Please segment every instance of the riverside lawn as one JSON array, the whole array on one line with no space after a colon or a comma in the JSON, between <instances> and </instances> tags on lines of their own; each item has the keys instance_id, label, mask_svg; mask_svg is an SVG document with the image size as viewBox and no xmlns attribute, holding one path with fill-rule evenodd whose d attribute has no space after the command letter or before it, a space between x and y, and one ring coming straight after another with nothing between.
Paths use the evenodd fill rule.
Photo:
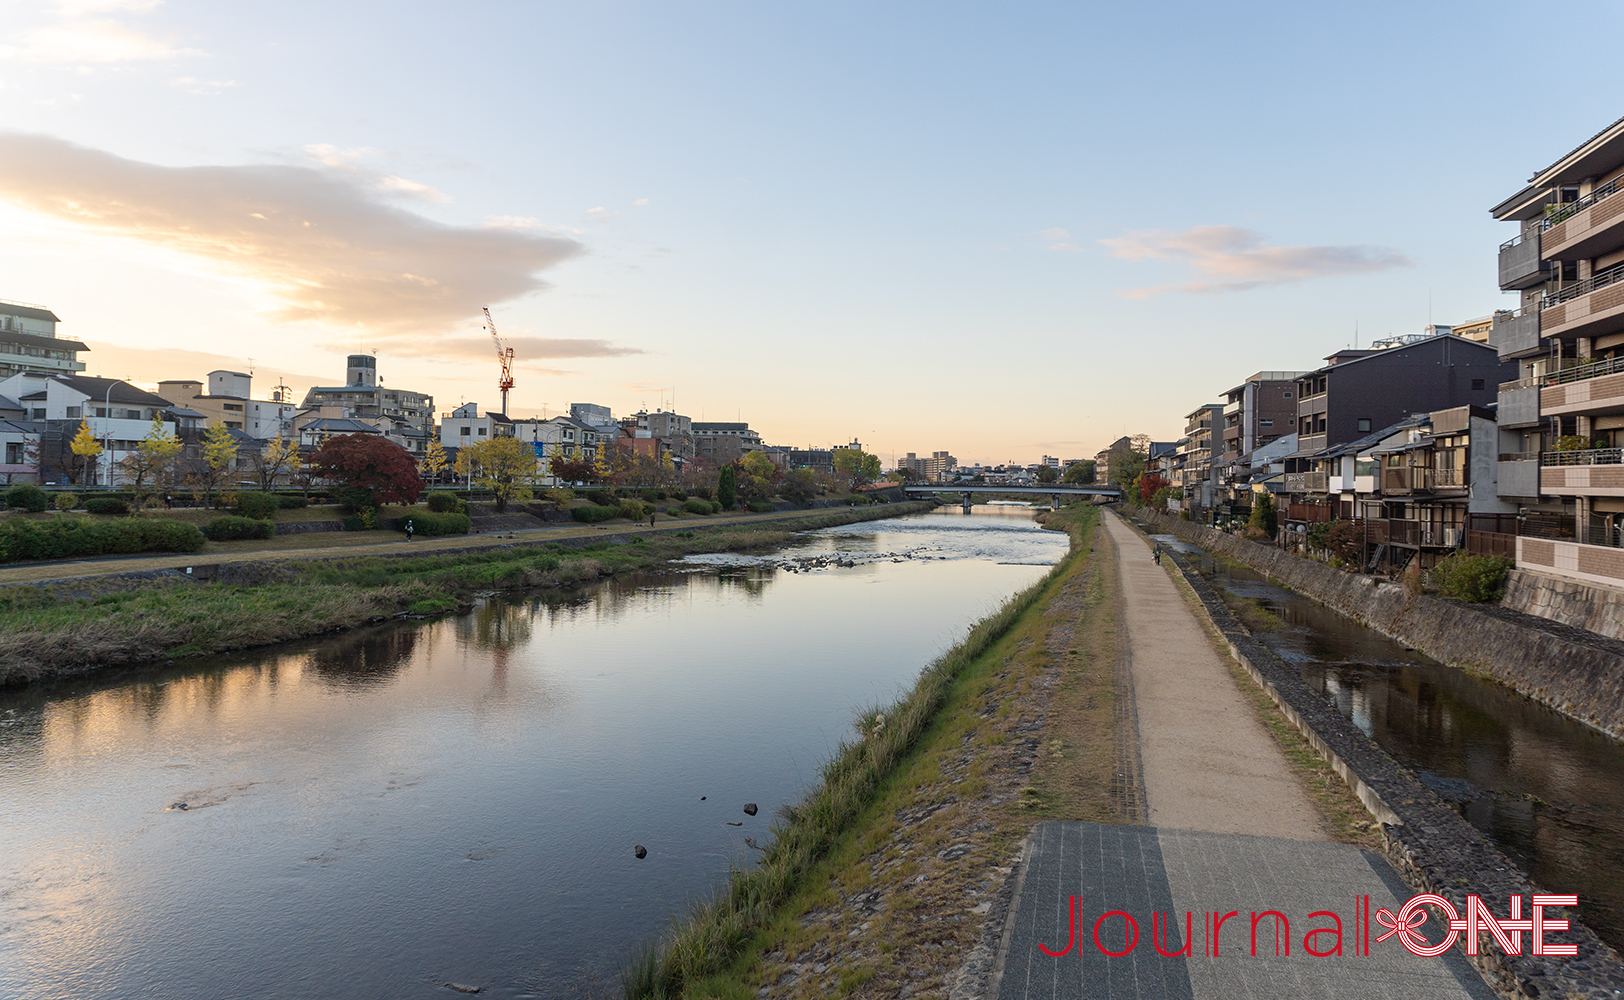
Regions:
<instances>
[{"instance_id":1,"label":"riverside lawn","mask_svg":"<svg viewBox=\"0 0 1624 1000\"><path fill-rule=\"evenodd\" d=\"M175 576L151 579L89 578L0 587L0 686L158 660L212 654L353 628L400 615L431 615L457 610L479 591L568 586L620 573L648 570L692 553L767 549L785 543L798 531L922 512L933 504L909 503L812 512L799 518L717 525L699 531L639 533L620 545L607 540L578 549L543 542L434 554L291 560L253 564L255 584L197 583Z\"/></svg>"}]
</instances>

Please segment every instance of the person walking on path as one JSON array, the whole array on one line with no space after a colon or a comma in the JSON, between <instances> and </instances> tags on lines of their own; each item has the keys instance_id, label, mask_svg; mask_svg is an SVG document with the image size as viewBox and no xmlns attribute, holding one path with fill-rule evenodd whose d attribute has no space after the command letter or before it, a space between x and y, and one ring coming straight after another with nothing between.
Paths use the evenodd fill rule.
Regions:
<instances>
[{"instance_id":1,"label":"person walking on path","mask_svg":"<svg viewBox=\"0 0 1624 1000\"><path fill-rule=\"evenodd\" d=\"M408 518L405 524L405 532L408 542L413 541L414 529L414 525L412 519Z\"/></svg>"}]
</instances>

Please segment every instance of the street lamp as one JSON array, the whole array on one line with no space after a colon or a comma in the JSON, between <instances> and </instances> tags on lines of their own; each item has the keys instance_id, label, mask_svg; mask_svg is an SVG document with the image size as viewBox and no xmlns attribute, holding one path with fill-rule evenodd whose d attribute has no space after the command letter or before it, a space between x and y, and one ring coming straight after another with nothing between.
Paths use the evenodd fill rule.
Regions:
<instances>
[{"instance_id":1,"label":"street lamp","mask_svg":"<svg viewBox=\"0 0 1624 1000\"><path fill-rule=\"evenodd\" d=\"M104 422L104 433L103 438L107 469L107 484L110 488L112 484L111 464L111 419L110 396L112 388L118 384L118 380L109 380L104 400L103 416Z\"/></svg>"}]
</instances>

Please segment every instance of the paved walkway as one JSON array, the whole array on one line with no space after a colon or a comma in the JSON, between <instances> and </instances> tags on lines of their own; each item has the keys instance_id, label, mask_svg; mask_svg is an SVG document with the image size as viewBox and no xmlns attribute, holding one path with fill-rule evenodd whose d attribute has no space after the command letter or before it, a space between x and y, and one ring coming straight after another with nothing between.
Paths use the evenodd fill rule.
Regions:
<instances>
[{"instance_id":1,"label":"paved walkway","mask_svg":"<svg viewBox=\"0 0 1624 1000\"><path fill-rule=\"evenodd\" d=\"M1108 826L1077 822L1043 822L1030 837L990 994L996 1000L1313 998L1375 1000L1421 997L1491 999L1494 994L1456 950L1437 958L1416 957L1390 938L1374 916L1382 907L1395 914L1412 894L1382 857L1327 840L1316 809L1191 608L1143 539L1111 512L1103 520L1116 552L1122 588L1149 826ZM1258 918L1254 952L1253 917L1269 910L1282 916ZM1312 930L1337 927L1342 931L1306 937Z\"/></svg>"},{"instance_id":2,"label":"paved walkway","mask_svg":"<svg viewBox=\"0 0 1624 1000\"><path fill-rule=\"evenodd\" d=\"M1107 513L1103 524L1116 546L1125 605L1148 823L1153 826L1317 840L1327 839L1315 807L1281 751L1232 676L1227 656L1221 659L1205 629L1165 569L1155 564L1146 541L1113 513Z\"/></svg>"}]
</instances>

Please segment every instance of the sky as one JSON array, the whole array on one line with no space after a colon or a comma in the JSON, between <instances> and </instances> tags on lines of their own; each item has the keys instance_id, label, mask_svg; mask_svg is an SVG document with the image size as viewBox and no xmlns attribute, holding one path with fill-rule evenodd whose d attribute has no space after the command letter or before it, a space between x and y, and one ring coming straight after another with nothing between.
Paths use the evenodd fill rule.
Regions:
<instances>
[{"instance_id":1,"label":"sky","mask_svg":"<svg viewBox=\"0 0 1624 1000\"><path fill-rule=\"evenodd\" d=\"M441 412L471 400L496 409L498 367L480 309L487 305L516 357L512 415L554 415L575 401L749 422L770 444L824 446L856 439L883 458L948 449L963 463L1089 457L1122 433L1177 439L1187 413L1260 370L1310 370L1336 348L1513 306L1495 286L1496 246L1513 234L1487 210L1619 115L1607 60L1566 60L1560 88L1518 66L1513 50L1528 8L1497 2L1328 5L1273 3L478 3L143 0L0 0L0 298L49 306L61 333L87 341L89 373L145 383L253 367L256 393L342 382L346 354L375 351L385 384L432 393ZM1586 11L1586 33L1606 38L1624 12L1604 4Z\"/></svg>"}]
</instances>

